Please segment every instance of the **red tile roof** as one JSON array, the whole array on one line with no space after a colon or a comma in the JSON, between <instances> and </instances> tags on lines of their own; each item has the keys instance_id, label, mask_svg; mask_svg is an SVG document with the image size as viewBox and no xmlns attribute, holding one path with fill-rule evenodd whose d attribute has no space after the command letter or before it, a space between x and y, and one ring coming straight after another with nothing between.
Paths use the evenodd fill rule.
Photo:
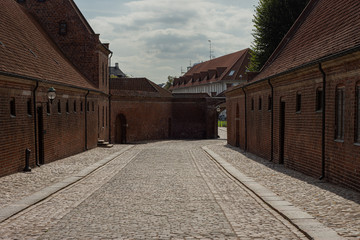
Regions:
<instances>
[{"instance_id":1,"label":"red tile roof","mask_svg":"<svg viewBox=\"0 0 360 240\"><path fill-rule=\"evenodd\" d=\"M259 73L254 79L254 81L261 80L316 61L321 59L341 52L346 50L355 48L360 46L360 0L311 0L306 8L287 34Z\"/></svg>"},{"instance_id":2,"label":"red tile roof","mask_svg":"<svg viewBox=\"0 0 360 240\"><path fill-rule=\"evenodd\" d=\"M239 75L242 74L240 71L244 64L248 64L249 53L249 49L245 49L240 51L233 53L220 57L195 65L186 73L180 78L175 78L173 86L169 89L174 89L189 86L198 85L210 82L215 82L230 79L238 79ZM235 71L230 77L229 73L233 70Z\"/></svg>"},{"instance_id":3,"label":"red tile roof","mask_svg":"<svg viewBox=\"0 0 360 240\"><path fill-rule=\"evenodd\" d=\"M172 95L170 92L160 87L146 78L111 78L110 81L110 92L112 95L121 96L148 97L171 97Z\"/></svg>"},{"instance_id":4,"label":"red tile roof","mask_svg":"<svg viewBox=\"0 0 360 240\"><path fill-rule=\"evenodd\" d=\"M0 45L0 72L19 75L25 77L33 78L45 81L50 81L63 84L94 90L96 89L68 60L62 53L55 44L36 21L27 11L14 0L0 0L0 41L3 45Z\"/></svg>"}]
</instances>

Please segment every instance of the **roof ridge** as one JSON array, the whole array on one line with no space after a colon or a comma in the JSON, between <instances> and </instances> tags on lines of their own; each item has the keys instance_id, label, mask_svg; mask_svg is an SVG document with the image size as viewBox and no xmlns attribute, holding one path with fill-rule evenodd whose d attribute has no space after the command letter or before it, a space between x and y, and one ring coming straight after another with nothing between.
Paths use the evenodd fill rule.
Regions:
<instances>
[{"instance_id":1,"label":"roof ridge","mask_svg":"<svg viewBox=\"0 0 360 240\"><path fill-rule=\"evenodd\" d=\"M231 68L230 66L227 71L224 71L224 73L220 80L221 81L232 69L236 64L241 62L240 66L241 65L242 65L249 50L250 52L250 49L248 48L245 49L241 51L244 51L241 56L237 61L236 60L232 66L231 64Z\"/></svg>"},{"instance_id":2,"label":"roof ridge","mask_svg":"<svg viewBox=\"0 0 360 240\"><path fill-rule=\"evenodd\" d=\"M284 36L276 48L267 60L262 67L259 72L262 72L267 66L271 65L271 63L275 61L279 54L280 54L287 44L297 31L307 18L307 17L313 10L316 5L319 1L320 0L310 0L309 2L302 12L288 31Z\"/></svg>"}]
</instances>

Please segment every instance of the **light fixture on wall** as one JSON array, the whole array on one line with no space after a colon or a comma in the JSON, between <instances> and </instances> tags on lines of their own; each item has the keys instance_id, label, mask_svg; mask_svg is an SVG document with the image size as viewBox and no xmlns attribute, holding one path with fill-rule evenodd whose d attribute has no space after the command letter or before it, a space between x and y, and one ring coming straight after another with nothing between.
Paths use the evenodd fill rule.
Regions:
<instances>
[{"instance_id":1,"label":"light fixture on wall","mask_svg":"<svg viewBox=\"0 0 360 240\"><path fill-rule=\"evenodd\" d=\"M49 98L51 105L53 101L56 97L56 91L54 87L50 87L48 90L47 94L48 98L48 100Z\"/></svg>"}]
</instances>

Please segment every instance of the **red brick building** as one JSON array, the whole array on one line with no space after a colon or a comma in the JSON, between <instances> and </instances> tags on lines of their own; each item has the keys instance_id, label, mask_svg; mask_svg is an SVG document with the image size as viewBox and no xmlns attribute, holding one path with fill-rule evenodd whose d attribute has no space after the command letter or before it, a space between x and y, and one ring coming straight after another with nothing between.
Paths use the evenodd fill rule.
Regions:
<instances>
[{"instance_id":1,"label":"red brick building","mask_svg":"<svg viewBox=\"0 0 360 240\"><path fill-rule=\"evenodd\" d=\"M63 1L58 0L46 1L27 0L20 4L13 0L5 0L0 2L0 23L0 116L1 128L0 141L1 145L0 154L0 176L22 170L25 162L25 149L31 150L30 159L30 165L47 163L97 146L98 138L109 136L105 129L99 128L98 120L101 113L101 109L107 106L108 92L106 72L100 72L107 69L108 56L110 52L105 45L101 44L97 35L91 32L85 20L71 0ZM47 97L47 92L50 87L56 88L56 99L51 103ZM77 52L76 48L80 48L81 43L85 38L90 47L83 52ZM78 61L91 62L88 69L73 65ZM60 21L68 22L66 31L62 33ZM72 41L75 45L73 51L69 49ZM61 8L60 4L65 7L65 11Z\"/></svg>"},{"instance_id":2,"label":"red brick building","mask_svg":"<svg viewBox=\"0 0 360 240\"><path fill-rule=\"evenodd\" d=\"M169 89L174 93L206 93L212 96L216 96L232 86L238 85L246 81L246 70L250 58L249 49L246 49L236 52L201 63L195 65L188 70L189 71L179 78L175 78L173 84Z\"/></svg>"},{"instance_id":3,"label":"red brick building","mask_svg":"<svg viewBox=\"0 0 360 240\"><path fill-rule=\"evenodd\" d=\"M174 95L145 78L111 78L110 81L111 133L111 142L118 143L123 143L150 140L169 139L190 139L213 138L217 137L216 119L217 115L215 109L216 102L206 94L194 94Z\"/></svg>"},{"instance_id":4,"label":"red brick building","mask_svg":"<svg viewBox=\"0 0 360 240\"><path fill-rule=\"evenodd\" d=\"M0 5L0 116L0 176L24 170L25 164L25 150L31 150L29 162L31 167L47 163L96 147L99 140L122 143L145 140L176 138L212 138L217 136L214 126L209 126L209 122L215 125L214 116L216 115L213 100L209 100L208 96L191 96L177 97L146 79L129 79L113 80L110 93L109 71L108 62L111 55L108 44L102 44L75 4L72 0L53 0L49 1L31 0L1 0ZM49 89L56 89L56 98L52 101L48 100ZM187 118L190 113L192 118Z\"/></svg>"},{"instance_id":5,"label":"red brick building","mask_svg":"<svg viewBox=\"0 0 360 240\"><path fill-rule=\"evenodd\" d=\"M289 31L257 76L252 81L227 91L228 137L228 143L267 159L312 176L324 178L332 182L341 184L360 191L360 33L359 2L355 0L338 1L334 0L311 0L304 11Z\"/></svg>"}]
</instances>

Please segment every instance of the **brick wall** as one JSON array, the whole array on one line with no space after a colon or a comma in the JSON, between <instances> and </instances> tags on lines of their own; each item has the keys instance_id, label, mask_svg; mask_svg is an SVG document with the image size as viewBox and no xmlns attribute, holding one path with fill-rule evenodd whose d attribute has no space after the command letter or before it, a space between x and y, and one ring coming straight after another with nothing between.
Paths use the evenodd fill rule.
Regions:
<instances>
[{"instance_id":1,"label":"brick wall","mask_svg":"<svg viewBox=\"0 0 360 240\"><path fill-rule=\"evenodd\" d=\"M215 127L217 123L216 118L217 115L215 109L209 105L205 98L170 98L172 97L156 98L126 97L112 96L111 105L111 142L119 142L119 138L117 139L119 121L119 117L122 113L126 119L126 142L133 142L149 140L172 139L196 139L217 138Z\"/></svg>"},{"instance_id":2,"label":"brick wall","mask_svg":"<svg viewBox=\"0 0 360 240\"><path fill-rule=\"evenodd\" d=\"M27 110L27 101L32 100L32 96L31 92L33 87L31 84L27 85L22 85L14 83L4 82L2 78L0 81L0 124L1 128L0 141L1 146L0 151L0 176L2 176L19 171L23 170L25 166L25 149L31 149L30 162L33 167L35 164L35 158L34 154L35 152L33 127L34 123L33 114L33 107L31 106L32 115L28 115ZM10 113L10 101L13 97L15 100L15 108L16 116L12 116Z\"/></svg>"},{"instance_id":3,"label":"brick wall","mask_svg":"<svg viewBox=\"0 0 360 240\"><path fill-rule=\"evenodd\" d=\"M104 72L108 72L108 56L109 52L102 46L99 40L99 35L95 34L82 15L72 1L66 0L54 0L41 2L37 0L28 0L21 4L36 18L36 19L66 56L80 71L85 77L91 81L101 90L107 92L108 86L107 81L103 81ZM60 33L60 27L61 23L66 23L66 33ZM106 65L103 72L103 65Z\"/></svg>"},{"instance_id":4,"label":"brick wall","mask_svg":"<svg viewBox=\"0 0 360 240\"><path fill-rule=\"evenodd\" d=\"M337 183L344 184L360 191L360 145L355 142L355 132L356 126L355 121L356 117L356 87L360 80L360 71L359 67L360 61L358 54L352 54L354 58L344 57L335 62L334 61L324 64L323 68L327 75L327 84L326 137L326 168L327 178L331 181ZM345 88L345 124L344 141L335 141L335 104L336 94L335 96L336 87L342 84Z\"/></svg>"},{"instance_id":5,"label":"brick wall","mask_svg":"<svg viewBox=\"0 0 360 240\"><path fill-rule=\"evenodd\" d=\"M38 153L39 160L41 155L40 150L41 143L39 135L40 129L39 123L42 118L43 124L42 132L43 134L43 163L48 163L81 152L85 150L85 97L86 91L79 91L68 88L56 87L56 91L57 95L52 104L48 103L47 96L47 92L49 85L40 84L36 91L36 96L37 120L36 122L37 134L36 133ZM0 82L0 117L1 127L0 142L1 146L0 153L0 176L24 170L25 164L25 149L29 148L31 151L30 165L34 168L36 162L34 109L33 100L33 91L36 85L33 83L18 79L11 79L3 76ZM97 146L97 108L91 109L87 112L88 124L88 148L93 148ZM10 101L15 98L15 116L11 116L10 105ZM98 101L98 96L90 94L89 99L90 103L94 102L95 107ZM28 111L28 101L30 101L30 108ZM83 109L81 112L81 104L83 104ZM60 113L59 111L59 100L60 102ZM39 113L41 108L42 114Z\"/></svg>"},{"instance_id":6,"label":"brick wall","mask_svg":"<svg viewBox=\"0 0 360 240\"><path fill-rule=\"evenodd\" d=\"M118 117L121 113L125 116L127 125L126 130L126 143L149 140L168 139L169 135L169 119L171 119L171 99L150 99L144 100L133 98L129 99L125 98L119 98L113 97L111 101L111 142L115 143L119 143L119 138L117 129L120 123Z\"/></svg>"},{"instance_id":7,"label":"brick wall","mask_svg":"<svg viewBox=\"0 0 360 240\"><path fill-rule=\"evenodd\" d=\"M271 155L271 113L273 113L273 161L279 163L281 149L280 138L281 120L280 112L281 102L285 102L284 164L288 167L317 178L322 175L322 110L317 108L317 91L322 88L323 77L317 64L311 67L300 70L272 79L271 82L274 88L273 103L273 112L267 110L268 97L271 93L271 88L265 84L266 81L245 87L247 94L247 150L270 161ZM326 140L325 147L325 177L329 181L360 190L360 144L355 142L356 119L356 87L360 82L359 72L360 54L356 53L321 64L326 74L326 127L325 136ZM240 88L231 92L227 93L228 129L228 143L234 146L237 144L236 137L236 119L239 119L239 148L244 149L245 132L241 130L245 127L244 120L245 111L244 100L244 93ZM335 140L335 110L336 87L340 85L345 86L345 120L344 141ZM301 95L301 110L297 109L298 99L297 95ZM259 110L259 101L262 97L262 110ZM251 110L252 100L254 98L254 110ZM239 106L239 113L237 118L236 110Z\"/></svg>"}]
</instances>

